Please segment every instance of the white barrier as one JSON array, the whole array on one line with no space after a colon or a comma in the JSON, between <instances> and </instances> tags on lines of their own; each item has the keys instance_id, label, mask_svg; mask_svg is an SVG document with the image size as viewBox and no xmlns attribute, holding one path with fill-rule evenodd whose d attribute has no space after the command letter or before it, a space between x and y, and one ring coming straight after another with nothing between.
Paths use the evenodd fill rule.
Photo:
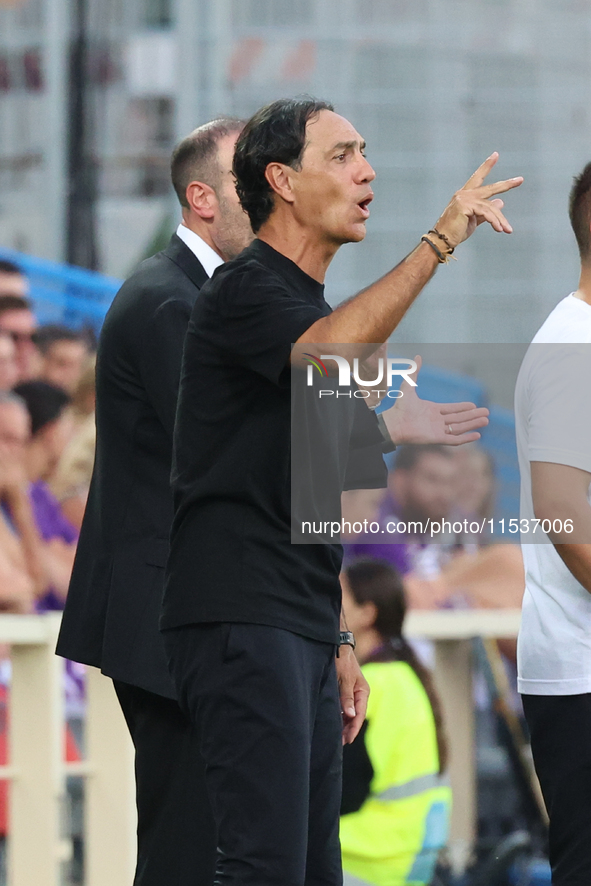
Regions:
<instances>
[{"instance_id":1,"label":"white barrier","mask_svg":"<svg viewBox=\"0 0 591 886\"><path fill-rule=\"evenodd\" d=\"M476 785L473 690L472 685L472 639L476 637L489 638L516 638L521 616L521 610L444 610L440 611L415 611L408 614L405 624L405 633L411 637L429 639L435 643L434 681L441 700L450 749L449 772L453 795L449 855L456 873L461 873L468 863L476 836Z\"/></svg>"},{"instance_id":2,"label":"white barrier","mask_svg":"<svg viewBox=\"0 0 591 886\"><path fill-rule=\"evenodd\" d=\"M11 645L12 677L10 697L9 766L0 767L0 777L10 779L10 834L8 864L8 886L59 886L61 862L68 850L59 832L66 774L85 776L85 886L131 886L135 863L136 835L132 745L111 682L92 667L87 670L86 760L81 763L64 763L64 742L63 663L54 653L60 618L59 614L40 616L0 615L0 642ZM435 679L442 701L452 751L450 769L454 800L450 846L458 869L464 866L473 843L476 818L473 701L471 679L471 637L516 637L521 613L516 610L410 612L405 626L408 636L432 639L435 644Z\"/></svg>"},{"instance_id":3,"label":"white barrier","mask_svg":"<svg viewBox=\"0 0 591 886\"><path fill-rule=\"evenodd\" d=\"M85 775L85 886L131 886L135 864L135 818L133 764L133 748L110 681L93 668L88 668L86 740L87 758L83 763L64 763L64 723L63 662L54 652L61 615L51 614L40 616L0 615L0 642L11 645L12 674L9 707L9 766L0 768L0 777L10 779L8 870L8 886L59 886L61 864L70 850L61 833L66 775Z\"/></svg>"}]
</instances>

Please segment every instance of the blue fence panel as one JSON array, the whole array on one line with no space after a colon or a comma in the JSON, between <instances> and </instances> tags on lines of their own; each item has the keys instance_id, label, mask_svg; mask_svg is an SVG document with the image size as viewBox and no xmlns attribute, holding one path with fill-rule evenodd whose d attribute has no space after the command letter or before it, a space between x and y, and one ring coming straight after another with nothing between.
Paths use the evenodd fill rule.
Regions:
<instances>
[{"instance_id":1,"label":"blue fence panel","mask_svg":"<svg viewBox=\"0 0 591 886\"><path fill-rule=\"evenodd\" d=\"M52 323L62 323L73 328L89 326L98 334L102 325L105 315L122 281L95 272L38 258L0 247L0 258L11 261L18 265L29 279L31 290L31 297L39 324Z\"/></svg>"},{"instance_id":2,"label":"blue fence panel","mask_svg":"<svg viewBox=\"0 0 591 886\"><path fill-rule=\"evenodd\" d=\"M486 387L476 379L428 365L423 365L419 373L417 391L421 399L431 400L439 403L456 402L472 402L479 407L488 405L488 397Z\"/></svg>"}]
</instances>

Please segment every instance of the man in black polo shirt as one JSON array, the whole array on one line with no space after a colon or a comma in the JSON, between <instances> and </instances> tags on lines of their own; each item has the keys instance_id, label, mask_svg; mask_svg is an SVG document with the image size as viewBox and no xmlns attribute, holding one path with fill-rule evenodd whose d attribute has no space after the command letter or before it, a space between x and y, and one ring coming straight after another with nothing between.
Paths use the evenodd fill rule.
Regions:
<instances>
[{"instance_id":1,"label":"man in black polo shirt","mask_svg":"<svg viewBox=\"0 0 591 886\"><path fill-rule=\"evenodd\" d=\"M367 343L385 341L441 261L484 220L500 233L512 231L501 211L502 201L487 199L520 184L521 179L481 186L497 158L491 156L454 197L425 241L381 280L332 312L324 299L323 276L340 244L363 240L374 172L364 156L364 142L351 124L324 103L306 99L275 102L252 117L238 141L234 161L238 193L258 238L240 257L217 270L195 304L186 340L177 417L173 474L176 508L162 621L171 670L182 706L198 724L219 841L216 884L227 886L338 886L342 881L338 835L341 739L352 742L364 718L367 689L358 673L347 635L337 660L340 699L335 664L339 633L341 551L339 546L290 544L290 354L294 341L313 351L315 343ZM355 446L370 447L381 439L377 423L362 401L351 401L349 428ZM392 438L404 442L395 408L385 413ZM464 422L463 432L483 424L477 418Z\"/></svg>"}]
</instances>

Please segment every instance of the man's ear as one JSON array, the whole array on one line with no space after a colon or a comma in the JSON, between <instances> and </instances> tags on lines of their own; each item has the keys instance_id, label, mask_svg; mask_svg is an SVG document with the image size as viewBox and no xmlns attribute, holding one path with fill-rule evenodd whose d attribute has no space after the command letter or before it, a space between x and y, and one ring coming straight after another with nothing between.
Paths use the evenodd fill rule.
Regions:
<instances>
[{"instance_id":1,"label":"man's ear","mask_svg":"<svg viewBox=\"0 0 591 886\"><path fill-rule=\"evenodd\" d=\"M292 203L294 199L292 187L292 178L295 171L289 166L278 162L268 163L265 172L265 176L271 187L274 192L287 202Z\"/></svg>"},{"instance_id":2,"label":"man's ear","mask_svg":"<svg viewBox=\"0 0 591 886\"><path fill-rule=\"evenodd\" d=\"M186 192L186 196L190 210L200 217L206 219L213 218L217 204L217 198L213 189L208 185L198 181L191 181L187 187Z\"/></svg>"}]
</instances>

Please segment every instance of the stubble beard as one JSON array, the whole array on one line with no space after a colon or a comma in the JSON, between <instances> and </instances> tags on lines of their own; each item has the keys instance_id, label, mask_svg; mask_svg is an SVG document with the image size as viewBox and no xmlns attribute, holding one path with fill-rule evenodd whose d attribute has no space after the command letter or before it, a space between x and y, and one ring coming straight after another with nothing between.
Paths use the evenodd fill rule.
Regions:
<instances>
[{"instance_id":1,"label":"stubble beard","mask_svg":"<svg viewBox=\"0 0 591 886\"><path fill-rule=\"evenodd\" d=\"M254 240L254 234L251 229L248 217L241 207L230 201L225 196L219 196L218 201L220 212L220 223L217 234L218 247L223 254L227 262L235 258Z\"/></svg>"}]
</instances>

